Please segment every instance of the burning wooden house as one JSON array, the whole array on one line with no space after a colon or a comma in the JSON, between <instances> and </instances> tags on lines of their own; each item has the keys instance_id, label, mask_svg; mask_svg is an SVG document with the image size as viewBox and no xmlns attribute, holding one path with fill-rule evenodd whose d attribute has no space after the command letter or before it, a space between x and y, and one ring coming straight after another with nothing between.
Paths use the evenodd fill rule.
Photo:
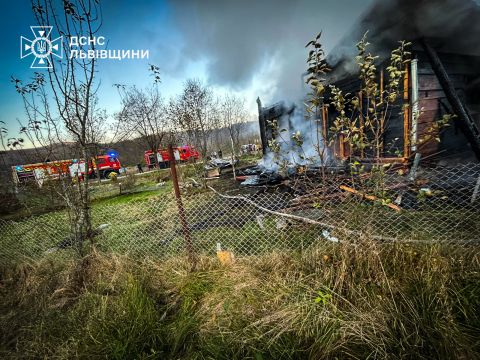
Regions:
<instances>
[{"instance_id":1,"label":"burning wooden house","mask_svg":"<svg viewBox=\"0 0 480 360\"><path fill-rule=\"evenodd\" d=\"M411 42L411 62L406 65L401 90L402 95L387 121L381 125L382 147L379 160L408 162L414 154L420 153L422 157L447 164L480 160L480 49L476 46L480 37L480 6L472 0L395 0L377 2L356 26L353 35L345 38L327 58L332 68L329 83L335 85L345 93L358 94L362 106L367 106L359 91L362 86L354 62L354 54L344 52L347 47L355 50L353 45L360 35L368 31L368 40L373 43L372 53L380 55L378 63L380 91L382 91L387 78L386 69L389 51L397 47L399 39ZM352 151L340 132L334 135L334 142L330 150L334 158L342 160L352 157L360 159L367 157L362 151ZM321 109L324 130L327 134L336 116L331 109ZM445 114L455 114L448 127L440 128L434 124Z\"/></svg>"},{"instance_id":2,"label":"burning wooden house","mask_svg":"<svg viewBox=\"0 0 480 360\"><path fill-rule=\"evenodd\" d=\"M269 151L271 141L277 137L277 133L282 129L291 129L292 125L291 121L293 113L295 109L294 105L288 107L282 102L267 107L263 107L260 98L257 98L258 111L259 115L259 125L263 156Z\"/></svg>"}]
</instances>

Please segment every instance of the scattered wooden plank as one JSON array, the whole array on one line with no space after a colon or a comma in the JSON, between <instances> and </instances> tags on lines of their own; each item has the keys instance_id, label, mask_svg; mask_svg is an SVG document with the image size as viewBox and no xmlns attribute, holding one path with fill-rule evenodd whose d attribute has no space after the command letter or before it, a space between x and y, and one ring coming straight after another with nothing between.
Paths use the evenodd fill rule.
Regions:
<instances>
[{"instance_id":1,"label":"scattered wooden plank","mask_svg":"<svg viewBox=\"0 0 480 360\"><path fill-rule=\"evenodd\" d=\"M373 195L369 195L344 185L340 185L340 189L349 192L358 196L372 201L376 201L381 202L381 199ZM390 203L387 204L382 202L382 205L386 206L396 211L401 211L400 207L394 204Z\"/></svg>"}]
</instances>

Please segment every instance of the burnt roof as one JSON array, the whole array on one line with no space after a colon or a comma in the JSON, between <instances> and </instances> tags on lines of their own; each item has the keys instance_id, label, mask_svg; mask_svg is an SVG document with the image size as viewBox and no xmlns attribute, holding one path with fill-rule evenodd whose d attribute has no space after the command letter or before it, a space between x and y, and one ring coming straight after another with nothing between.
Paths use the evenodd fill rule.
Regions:
<instances>
[{"instance_id":1,"label":"burnt roof","mask_svg":"<svg viewBox=\"0 0 480 360\"><path fill-rule=\"evenodd\" d=\"M479 63L480 51L478 44L480 37L480 6L473 0L378 0L368 9L350 31L327 56L327 61L333 70L329 77L332 83L349 76L357 70L355 62L356 49L355 45L368 30L367 38L371 45L368 50L380 57L378 64L389 57L391 50L397 47L399 41L404 40L413 42L412 50L416 52L422 52L416 40L428 39L429 44L441 53L454 54L468 56L473 60L474 65Z\"/></svg>"}]
</instances>

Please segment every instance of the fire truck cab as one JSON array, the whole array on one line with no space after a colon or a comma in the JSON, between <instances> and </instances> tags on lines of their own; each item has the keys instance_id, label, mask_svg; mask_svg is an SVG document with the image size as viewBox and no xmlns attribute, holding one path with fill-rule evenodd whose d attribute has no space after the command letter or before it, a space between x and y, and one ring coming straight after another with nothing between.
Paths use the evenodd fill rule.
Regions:
<instances>
[{"instance_id":1,"label":"fire truck cab","mask_svg":"<svg viewBox=\"0 0 480 360\"><path fill-rule=\"evenodd\" d=\"M112 156L112 154L108 155L97 156L95 161L97 169L100 171L101 177L106 178L108 178L111 173L114 173L119 174L120 172L121 166L120 162L116 156Z\"/></svg>"},{"instance_id":2,"label":"fire truck cab","mask_svg":"<svg viewBox=\"0 0 480 360\"><path fill-rule=\"evenodd\" d=\"M113 173L119 174L121 167L121 165L117 157L113 155L100 155L93 159L89 162L88 173L89 177L97 177L97 168L101 178L107 178ZM81 177L85 176L85 163L84 159L79 161L75 161L69 168L70 174L73 178L77 176Z\"/></svg>"}]
</instances>

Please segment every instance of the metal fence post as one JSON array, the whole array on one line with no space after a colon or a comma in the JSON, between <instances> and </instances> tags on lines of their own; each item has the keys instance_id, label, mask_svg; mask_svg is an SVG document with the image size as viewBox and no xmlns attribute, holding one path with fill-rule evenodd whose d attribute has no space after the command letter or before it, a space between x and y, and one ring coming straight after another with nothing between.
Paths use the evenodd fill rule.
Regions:
<instances>
[{"instance_id":1,"label":"metal fence post","mask_svg":"<svg viewBox=\"0 0 480 360\"><path fill-rule=\"evenodd\" d=\"M180 220L185 241L185 248L187 252L187 255L192 266L192 269L194 269L196 265L196 258L193 247L192 239L189 226L187 221L185 212L181 198L181 196L176 168L176 163L173 148L171 144L169 144L168 149L169 158L171 174L179 216Z\"/></svg>"}]
</instances>

